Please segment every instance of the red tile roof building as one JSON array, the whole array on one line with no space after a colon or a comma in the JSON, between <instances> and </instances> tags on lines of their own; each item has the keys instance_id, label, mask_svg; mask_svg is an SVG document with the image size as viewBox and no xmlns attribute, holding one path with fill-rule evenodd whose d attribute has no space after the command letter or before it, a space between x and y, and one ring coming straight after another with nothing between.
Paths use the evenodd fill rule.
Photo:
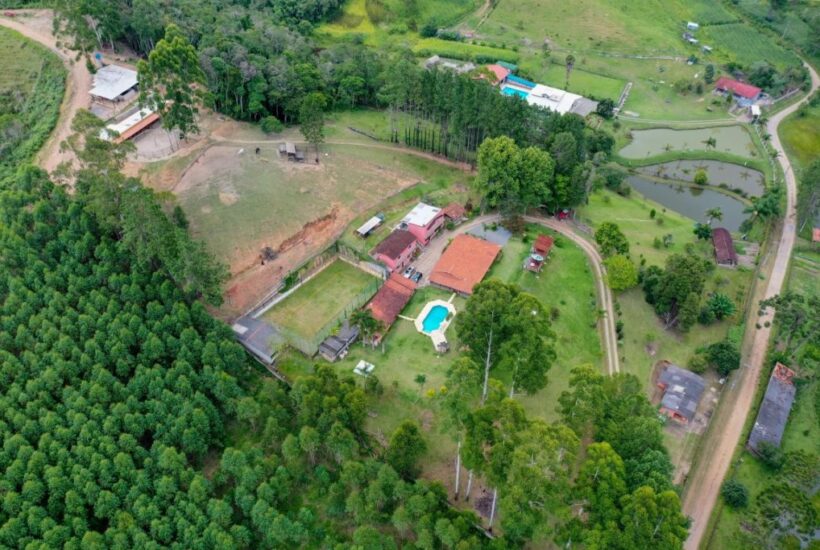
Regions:
<instances>
[{"instance_id":1,"label":"red tile roof building","mask_svg":"<svg viewBox=\"0 0 820 550\"><path fill-rule=\"evenodd\" d=\"M430 275L430 282L438 286L466 295L471 294L474 286L480 282L492 265L501 250L501 246L489 242L469 235L458 235L444 252Z\"/></svg>"},{"instance_id":2,"label":"red tile roof building","mask_svg":"<svg viewBox=\"0 0 820 550\"><path fill-rule=\"evenodd\" d=\"M444 216L455 222L459 222L466 218L466 209L461 205L457 203L452 203L443 208Z\"/></svg>"},{"instance_id":3,"label":"red tile roof building","mask_svg":"<svg viewBox=\"0 0 820 550\"><path fill-rule=\"evenodd\" d=\"M367 306L374 318L383 323L385 331L394 323L400 313L408 303L414 293L416 286L414 282L394 272L371 300Z\"/></svg>"},{"instance_id":4,"label":"red tile roof building","mask_svg":"<svg viewBox=\"0 0 820 550\"><path fill-rule=\"evenodd\" d=\"M747 99L752 100L757 98L761 94L762 90L755 86L725 77L720 77L715 84L715 88L720 91L730 91L735 95Z\"/></svg>"},{"instance_id":5,"label":"red tile roof building","mask_svg":"<svg viewBox=\"0 0 820 550\"><path fill-rule=\"evenodd\" d=\"M510 70L497 64L486 65L486 69L491 72L495 76L495 80L493 84L504 82L506 78L510 75Z\"/></svg>"},{"instance_id":6,"label":"red tile roof building","mask_svg":"<svg viewBox=\"0 0 820 550\"><path fill-rule=\"evenodd\" d=\"M396 230L391 233L382 241L377 245L373 252L373 257L387 266L390 271L399 270L409 264L414 254L419 247L419 244L416 238L411 232L404 230Z\"/></svg>"},{"instance_id":7,"label":"red tile roof building","mask_svg":"<svg viewBox=\"0 0 820 550\"><path fill-rule=\"evenodd\" d=\"M533 252L545 257L548 255L554 243L553 237L546 235L539 235L536 239L534 244L532 248Z\"/></svg>"},{"instance_id":8,"label":"red tile roof building","mask_svg":"<svg viewBox=\"0 0 820 550\"><path fill-rule=\"evenodd\" d=\"M733 266L737 265L737 255L735 251L732 238L728 230L724 228L714 228L712 232L712 239L715 253L715 257L718 264Z\"/></svg>"}]
</instances>

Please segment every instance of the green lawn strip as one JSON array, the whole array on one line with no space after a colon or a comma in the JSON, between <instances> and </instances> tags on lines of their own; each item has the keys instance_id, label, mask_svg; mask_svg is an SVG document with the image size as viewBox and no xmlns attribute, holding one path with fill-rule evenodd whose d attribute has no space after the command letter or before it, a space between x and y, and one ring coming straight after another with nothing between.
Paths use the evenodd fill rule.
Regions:
<instances>
[{"instance_id":1,"label":"green lawn strip","mask_svg":"<svg viewBox=\"0 0 820 550\"><path fill-rule=\"evenodd\" d=\"M492 62L500 60L512 63L517 63L520 57L518 52L508 49L481 45L464 42L452 41L435 38L422 38L413 46L412 50L417 56L426 57L434 55L439 55L443 57L481 62Z\"/></svg>"},{"instance_id":2,"label":"green lawn strip","mask_svg":"<svg viewBox=\"0 0 820 550\"><path fill-rule=\"evenodd\" d=\"M780 137L789 159L796 162L796 168L804 168L814 159L820 156L820 104L812 107L804 107L788 117L779 127Z\"/></svg>"},{"instance_id":3,"label":"green lawn strip","mask_svg":"<svg viewBox=\"0 0 820 550\"><path fill-rule=\"evenodd\" d=\"M341 260L336 260L300 287L293 293L264 314L265 319L293 331L303 338L310 339L321 329L344 312L356 297L370 287L374 287L377 279L371 275Z\"/></svg>"},{"instance_id":4,"label":"green lawn strip","mask_svg":"<svg viewBox=\"0 0 820 550\"><path fill-rule=\"evenodd\" d=\"M569 81L569 87L566 87L566 66L554 57L548 60L539 56L526 56L521 63L521 69L537 82L550 86L562 89L588 97L599 99L607 98L617 101L626 83L624 80L585 70L581 68L574 69L571 73Z\"/></svg>"}]
</instances>

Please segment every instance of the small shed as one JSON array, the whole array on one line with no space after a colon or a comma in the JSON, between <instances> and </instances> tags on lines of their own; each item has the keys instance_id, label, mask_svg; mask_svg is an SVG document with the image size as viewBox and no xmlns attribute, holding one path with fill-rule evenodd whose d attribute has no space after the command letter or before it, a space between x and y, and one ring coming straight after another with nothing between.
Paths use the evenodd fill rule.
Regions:
<instances>
[{"instance_id":1,"label":"small shed","mask_svg":"<svg viewBox=\"0 0 820 550\"><path fill-rule=\"evenodd\" d=\"M541 271L554 243L553 237L546 235L539 235L535 240L531 248L531 253L526 259L525 257L523 268L526 270L537 273Z\"/></svg>"},{"instance_id":2,"label":"small shed","mask_svg":"<svg viewBox=\"0 0 820 550\"><path fill-rule=\"evenodd\" d=\"M727 229L723 228L714 228L712 232L712 239L716 261L718 265L735 267L738 262L736 253L731 235Z\"/></svg>"},{"instance_id":3,"label":"small shed","mask_svg":"<svg viewBox=\"0 0 820 550\"><path fill-rule=\"evenodd\" d=\"M660 406L661 413L682 424L687 424L693 420L696 410L706 386L705 380L697 374L667 362L658 378L657 386L664 391Z\"/></svg>"},{"instance_id":4,"label":"small shed","mask_svg":"<svg viewBox=\"0 0 820 550\"><path fill-rule=\"evenodd\" d=\"M384 214L380 213L372 217L359 227L356 231L357 235L365 239L371 232L382 224L385 218Z\"/></svg>"},{"instance_id":5,"label":"small shed","mask_svg":"<svg viewBox=\"0 0 820 550\"><path fill-rule=\"evenodd\" d=\"M333 362L346 356L349 348L359 336L359 330L357 326L352 326L346 321L337 334L328 337L319 345L319 353L328 361Z\"/></svg>"},{"instance_id":6,"label":"small shed","mask_svg":"<svg viewBox=\"0 0 820 550\"><path fill-rule=\"evenodd\" d=\"M793 381L794 371L781 363L777 363L772 373L755 423L748 440L747 447L750 451L757 453L761 444L765 442L774 446L779 447L795 397L796 391Z\"/></svg>"},{"instance_id":7,"label":"small shed","mask_svg":"<svg viewBox=\"0 0 820 550\"><path fill-rule=\"evenodd\" d=\"M458 224L462 222L466 219L466 209L461 205L457 203L451 203L443 208L444 215L447 219L455 224Z\"/></svg>"}]
</instances>

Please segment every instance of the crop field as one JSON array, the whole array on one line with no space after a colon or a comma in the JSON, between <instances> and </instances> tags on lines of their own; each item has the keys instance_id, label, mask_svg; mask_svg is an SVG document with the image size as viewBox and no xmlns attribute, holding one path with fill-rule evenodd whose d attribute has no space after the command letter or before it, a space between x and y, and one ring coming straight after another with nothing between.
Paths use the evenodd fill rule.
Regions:
<instances>
[{"instance_id":1,"label":"crop field","mask_svg":"<svg viewBox=\"0 0 820 550\"><path fill-rule=\"evenodd\" d=\"M336 260L264 314L264 319L292 331L298 336L305 339L311 339L323 328L337 319L347 311L356 298L365 293L374 295L379 286L377 278L341 260Z\"/></svg>"},{"instance_id":2,"label":"crop field","mask_svg":"<svg viewBox=\"0 0 820 550\"><path fill-rule=\"evenodd\" d=\"M725 55L728 59L732 59L744 65L750 65L763 60L768 61L780 68L799 64L798 58L790 51L782 47L766 34L746 24L738 23L704 28L703 41L708 43L716 49L715 53Z\"/></svg>"}]
</instances>

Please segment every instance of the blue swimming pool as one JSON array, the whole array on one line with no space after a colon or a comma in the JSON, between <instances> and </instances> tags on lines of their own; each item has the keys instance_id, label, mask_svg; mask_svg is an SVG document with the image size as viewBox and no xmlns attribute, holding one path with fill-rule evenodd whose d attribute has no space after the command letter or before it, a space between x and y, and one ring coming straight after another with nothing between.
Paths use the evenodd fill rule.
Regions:
<instances>
[{"instance_id":1,"label":"blue swimming pool","mask_svg":"<svg viewBox=\"0 0 820 550\"><path fill-rule=\"evenodd\" d=\"M422 323L424 333L430 333L438 329L447 317L448 313L448 308L441 305L435 305L430 310Z\"/></svg>"},{"instance_id":2,"label":"blue swimming pool","mask_svg":"<svg viewBox=\"0 0 820 550\"><path fill-rule=\"evenodd\" d=\"M529 93L523 90L522 90L508 86L502 87L502 93L506 95L517 96L523 99L525 99L528 97Z\"/></svg>"}]
</instances>

